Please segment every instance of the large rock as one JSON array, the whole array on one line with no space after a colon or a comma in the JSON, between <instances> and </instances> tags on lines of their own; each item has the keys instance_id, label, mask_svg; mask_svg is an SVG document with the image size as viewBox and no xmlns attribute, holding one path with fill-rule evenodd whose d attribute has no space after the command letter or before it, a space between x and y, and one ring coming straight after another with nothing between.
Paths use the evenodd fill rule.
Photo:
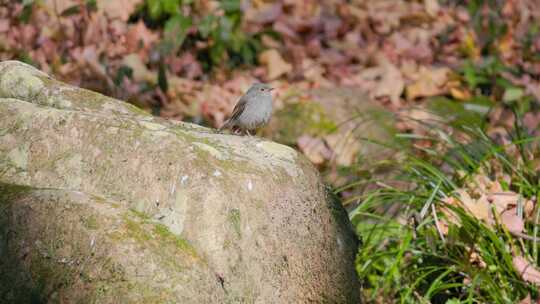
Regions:
<instances>
[{"instance_id":1,"label":"large rock","mask_svg":"<svg viewBox=\"0 0 540 304\"><path fill-rule=\"evenodd\" d=\"M217 134L212 130L185 123L165 121L148 115L125 103L85 90L65 85L23 63L8 61L0 64L0 303L23 303L38 301L72 303L357 303L358 288L353 265L357 245L344 210L329 198L316 170L300 155L288 147L260 139Z\"/></svg>"}]
</instances>

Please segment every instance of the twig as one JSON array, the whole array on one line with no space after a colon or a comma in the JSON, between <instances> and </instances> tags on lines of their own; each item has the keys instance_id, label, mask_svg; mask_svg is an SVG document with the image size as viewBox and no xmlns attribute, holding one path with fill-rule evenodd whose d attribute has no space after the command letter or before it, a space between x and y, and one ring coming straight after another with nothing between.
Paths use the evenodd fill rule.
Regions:
<instances>
[{"instance_id":1,"label":"twig","mask_svg":"<svg viewBox=\"0 0 540 304\"><path fill-rule=\"evenodd\" d=\"M511 234L516 237L518 237L523 239L532 241L536 243L540 243L540 238L532 236L519 232L510 231L510 235Z\"/></svg>"},{"instance_id":2,"label":"twig","mask_svg":"<svg viewBox=\"0 0 540 304\"><path fill-rule=\"evenodd\" d=\"M446 242L443 234L439 225L439 221L438 218L434 204L431 204L432 213L435 221L435 225L439 234L440 237L444 244Z\"/></svg>"}]
</instances>

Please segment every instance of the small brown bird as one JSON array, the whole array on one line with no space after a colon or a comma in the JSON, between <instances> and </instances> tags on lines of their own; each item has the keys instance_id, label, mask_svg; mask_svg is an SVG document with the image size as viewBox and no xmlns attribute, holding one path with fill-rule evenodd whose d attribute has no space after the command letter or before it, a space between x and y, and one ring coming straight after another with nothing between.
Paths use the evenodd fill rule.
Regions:
<instances>
[{"instance_id":1,"label":"small brown bird","mask_svg":"<svg viewBox=\"0 0 540 304\"><path fill-rule=\"evenodd\" d=\"M259 83L255 83L250 88L240 99L235 106L231 116L222 126L219 130L226 129L236 129L246 133L250 136L249 130L254 130L268 123L272 113L272 96L271 94L272 88L265 84Z\"/></svg>"}]
</instances>

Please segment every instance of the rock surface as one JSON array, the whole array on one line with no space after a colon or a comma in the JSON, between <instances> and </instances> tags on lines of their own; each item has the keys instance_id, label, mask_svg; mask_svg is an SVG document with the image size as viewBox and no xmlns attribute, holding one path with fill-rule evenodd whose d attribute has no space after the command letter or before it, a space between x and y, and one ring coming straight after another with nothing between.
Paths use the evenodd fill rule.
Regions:
<instances>
[{"instance_id":1,"label":"rock surface","mask_svg":"<svg viewBox=\"0 0 540 304\"><path fill-rule=\"evenodd\" d=\"M130 105L96 93L66 85L23 63L8 61L0 63L0 302L125 303L357 303L358 288L353 265L357 245L344 210L329 198L316 170L300 155L288 147L260 139L217 134L212 130L185 123L166 121L150 116Z\"/></svg>"}]
</instances>

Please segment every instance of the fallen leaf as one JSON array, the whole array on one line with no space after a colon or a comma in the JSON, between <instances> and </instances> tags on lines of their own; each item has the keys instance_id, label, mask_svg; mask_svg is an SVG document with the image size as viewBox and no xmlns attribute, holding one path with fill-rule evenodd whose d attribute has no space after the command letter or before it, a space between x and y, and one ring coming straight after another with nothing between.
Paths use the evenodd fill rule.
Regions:
<instances>
[{"instance_id":1,"label":"fallen leaf","mask_svg":"<svg viewBox=\"0 0 540 304\"><path fill-rule=\"evenodd\" d=\"M267 77L271 80L275 79L279 77L292 71L292 65L286 62L282 57L279 52L275 49L270 49L263 52L259 55L259 61L266 66L267 72Z\"/></svg>"},{"instance_id":2,"label":"fallen leaf","mask_svg":"<svg viewBox=\"0 0 540 304\"><path fill-rule=\"evenodd\" d=\"M261 41L265 48L279 48L281 45L281 43L277 40L269 35L265 34L261 36Z\"/></svg>"},{"instance_id":3,"label":"fallen leaf","mask_svg":"<svg viewBox=\"0 0 540 304\"><path fill-rule=\"evenodd\" d=\"M486 262L482 259L481 255L480 255L475 251L473 251L470 256L469 259L469 261L473 264L475 264L479 266L477 267L484 268L487 266Z\"/></svg>"},{"instance_id":4,"label":"fallen leaf","mask_svg":"<svg viewBox=\"0 0 540 304\"><path fill-rule=\"evenodd\" d=\"M127 21L132 13L134 12L137 6L141 4L144 0L117 0L113 1L107 0L97 0L97 7L99 12L101 12L111 19L119 19L123 21Z\"/></svg>"},{"instance_id":5,"label":"fallen leaf","mask_svg":"<svg viewBox=\"0 0 540 304\"><path fill-rule=\"evenodd\" d=\"M524 213L527 218L529 218L532 216L535 209L535 204L533 200L526 200L526 201L524 204Z\"/></svg>"},{"instance_id":6,"label":"fallen leaf","mask_svg":"<svg viewBox=\"0 0 540 304\"><path fill-rule=\"evenodd\" d=\"M451 209L445 206L462 207L466 211L468 211L471 215L480 220L486 221L484 222L489 224L490 216L490 210L489 203L485 197L477 200L473 199L467 192L465 189L459 189L455 191L456 196L451 196L444 199L442 202L446 204L440 209L445 216L444 219L441 219L441 226L444 227L443 233L447 233L448 229L447 228L448 224L461 225L459 218Z\"/></svg>"},{"instance_id":7,"label":"fallen leaf","mask_svg":"<svg viewBox=\"0 0 540 304\"><path fill-rule=\"evenodd\" d=\"M455 99L464 101L470 99L472 95L468 89L461 87L450 87L449 91L450 91L451 96Z\"/></svg>"},{"instance_id":8,"label":"fallen leaf","mask_svg":"<svg viewBox=\"0 0 540 304\"><path fill-rule=\"evenodd\" d=\"M107 38L107 32L110 30L107 27L108 20L104 15L100 14L92 14L84 31L83 41L83 45L95 45L104 44L109 42Z\"/></svg>"},{"instance_id":9,"label":"fallen leaf","mask_svg":"<svg viewBox=\"0 0 540 304\"><path fill-rule=\"evenodd\" d=\"M4 19L0 19L0 32L7 32L10 28L10 20Z\"/></svg>"},{"instance_id":10,"label":"fallen leaf","mask_svg":"<svg viewBox=\"0 0 540 304\"><path fill-rule=\"evenodd\" d=\"M324 84L322 85L329 84L329 81L324 77L325 69L314 61L308 58L304 58L302 62L302 66L303 76L308 80L313 82L314 84L319 85Z\"/></svg>"},{"instance_id":11,"label":"fallen leaf","mask_svg":"<svg viewBox=\"0 0 540 304\"><path fill-rule=\"evenodd\" d=\"M428 97L433 96L440 95L446 92L445 84L447 83L450 69L445 67L439 68L429 68L422 66L418 72L418 79L414 82L406 86L406 98L409 100L413 100L420 97Z\"/></svg>"},{"instance_id":12,"label":"fallen leaf","mask_svg":"<svg viewBox=\"0 0 540 304\"><path fill-rule=\"evenodd\" d=\"M494 204L496 211L500 214L509 209L516 206L519 198L519 194L511 191L507 191L505 192L493 192L488 194L487 199L490 203Z\"/></svg>"},{"instance_id":13,"label":"fallen leaf","mask_svg":"<svg viewBox=\"0 0 540 304\"><path fill-rule=\"evenodd\" d=\"M50 11L54 12L57 14L59 14L70 8L75 6L79 4L79 1L75 0L45 0L44 3L45 8L46 8Z\"/></svg>"},{"instance_id":14,"label":"fallen leaf","mask_svg":"<svg viewBox=\"0 0 540 304\"><path fill-rule=\"evenodd\" d=\"M520 88L515 87L511 87L511 88L506 89L502 97L503 101L508 102L519 100L524 94L524 90Z\"/></svg>"},{"instance_id":15,"label":"fallen leaf","mask_svg":"<svg viewBox=\"0 0 540 304\"><path fill-rule=\"evenodd\" d=\"M500 56L501 56L505 59L510 59L515 56L513 50L516 46L516 44L514 40L514 34L512 30L510 29L504 36L500 38L498 42L494 44L498 49ZM510 2L512 1L507 1Z\"/></svg>"},{"instance_id":16,"label":"fallen leaf","mask_svg":"<svg viewBox=\"0 0 540 304\"><path fill-rule=\"evenodd\" d=\"M354 81L363 89L369 92L372 98L389 97L393 103L398 104L401 95L405 86L403 78L401 73L397 67L388 62L379 66L365 69L355 76Z\"/></svg>"},{"instance_id":17,"label":"fallen leaf","mask_svg":"<svg viewBox=\"0 0 540 304\"><path fill-rule=\"evenodd\" d=\"M531 293L527 294L527 296L520 301L519 304L533 304L532 299L530 294Z\"/></svg>"},{"instance_id":18,"label":"fallen leaf","mask_svg":"<svg viewBox=\"0 0 540 304\"><path fill-rule=\"evenodd\" d=\"M524 222L522 218L517 215L517 210L516 208L512 208L512 209L504 211L501 215L501 222L510 232L515 233L521 233L524 229Z\"/></svg>"},{"instance_id":19,"label":"fallen leaf","mask_svg":"<svg viewBox=\"0 0 540 304\"><path fill-rule=\"evenodd\" d=\"M314 164L319 165L330 159L332 156L332 151L329 149L321 138L317 138L307 135L303 135L297 139L297 143L299 148L306 157Z\"/></svg>"},{"instance_id":20,"label":"fallen leaf","mask_svg":"<svg viewBox=\"0 0 540 304\"><path fill-rule=\"evenodd\" d=\"M139 51L140 49L147 50L157 42L160 36L155 32L148 29L142 19L134 25L130 25L126 34L126 44L128 53L133 53Z\"/></svg>"},{"instance_id":21,"label":"fallen leaf","mask_svg":"<svg viewBox=\"0 0 540 304\"><path fill-rule=\"evenodd\" d=\"M264 3L257 7L254 5L250 5L244 12L244 14L246 21L259 24L265 24L273 22L282 14L282 4L278 3L268 4Z\"/></svg>"},{"instance_id":22,"label":"fallen leaf","mask_svg":"<svg viewBox=\"0 0 540 304\"><path fill-rule=\"evenodd\" d=\"M401 1L387 0L379 0L375 1L366 1L367 11L367 15L372 22L373 22L373 26L376 32L380 34L385 34L389 33L393 29L399 27L401 18L407 13L410 8L406 3Z\"/></svg>"},{"instance_id":23,"label":"fallen leaf","mask_svg":"<svg viewBox=\"0 0 540 304\"><path fill-rule=\"evenodd\" d=\"M439 4L437 0L424 0L424 6L427 13L432 17L433 17L437 16L438 12L439 12L440 8Z\"/></svg>"},{"instance_id":24,"label":"fallen leaf","mask_svg":"<svg viewBox=\"0 0 540 304\"><path fill-rule=\"evenodd\" d=\"M337 164L341 166L351 166L357 158L358 154L360 150L360 144L356 141L355 137L348 132L345 133L339 132L327 134L324 138L326 142L332 151L334 151L334 157L333 161Z\"/></svg>"},{"instance_id":25,"label":"fallen leaf","mask_svg":"<svg viewBox=\"0 0 540 304\"><path fill-rule=\"evenodd\" d=\"M523 125L531 132L537 130L540 123L540 113L536 113L528 112L524 114L523 119Z\"/></svg>"},{"instance_id":26,"label":"fallen leaf","mask_svg":"<svg viewBox=\"0 0 540 304\"><path fill-rule=\"evenodd\" d=\"M514 85L521 86L525 87L526 91L527 94L531 94L532 95L538 100L540 100L540 82L532 79L530 75L526 74L522 75L521 78L519 78L515 76L510 73L505 72L501 74L508 80L511 81ZM540 39L538 39L538 40L540 44ZM540 45L539 48L540 50Z\"/></svg>"},{"instance_id":27,"label":"fallen leaf","mask_svg":"<svg viewBox=\"0 0 540 304\"><path fill-rule=\"evenodd\" d=\"M463 189L458 189L456 192L458 195L459 200L466 210L467 210L476 218L480 220L485 220L483 221L488 222L490 217L490 208L488 200L484 196L476 200L471 198L471 196Z\"/></svg>"},{"instance_id":28,"label":"fallen leaf","mask_svg":"<svg viewBox=\"0 0 540 304\"><path fill-rule=\"evenodd\" d=\"M292 40L299 40L300 38L296 32L289 24L284 21L280 20L277 20L277 21L273 23L273 30L277 32L282 35L282 36Z\"/></svg>"},{"instance_id":29,"label":"fallen leaf","mask_svg":"<svg viewBox=\"0 0 540 304\"><path fill-rule=\"evenodd\" d=\"M515 269L519 274L522 278L524 280L530 283L540 286L540 272L533 264L528 262L524 257L520 256L515 256L512 261Z\"/></svg>"},{"instance_id":30,"label":"fallen leaf","mask_svg":"<svg viewBox=\"0 0 540 304\"><path fill-rule=\"evenodd\" d=\"M441 201L445 204L441 205L441 206L440 210L444 216L440 220L440 225L444 228L443 231L445 234L448 232L448 228L449 224L460 225L460 222L458 217L457 216L449 207L450 206L455 207L460 205L459 200L452 196L448 197L447 197Z\"/></svg>"},{"instance_id":31,"label":"fallen leaf","mask_svg":"<svg viewBox=\"0 0 540 304\"><path fill-rule=\"evenodd\" d=\"M146 82L155 83L157 80L157 72L149 70L144 63L141 58L138 54L129 54L122 59L122 64L132 69L132 77L134 81L141 82Z\"/></svg>"}]
</instances>

